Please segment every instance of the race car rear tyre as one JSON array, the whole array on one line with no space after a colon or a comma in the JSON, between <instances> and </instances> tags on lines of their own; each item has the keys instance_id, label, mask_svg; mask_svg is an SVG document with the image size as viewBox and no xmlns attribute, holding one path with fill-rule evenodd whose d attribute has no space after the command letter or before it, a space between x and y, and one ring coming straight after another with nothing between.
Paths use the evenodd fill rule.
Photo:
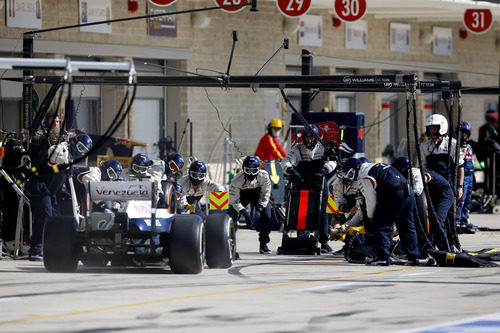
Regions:
<instances>
[{"instance_id":1,"label":"race car rear tyre","mask_svg":"<svg viewBox=\"0 0 500 333\"><path fill-rule=\"evenodd\" d=\"M232 266L236 257L236 233L233 221L229 215L225 214L215 214L213 215L209 215L206 220L206 259L207 265L211 268L228 268Z\"/></svg>"},{"instance_id":2,"label":"race car rear tyre","mask_svg":"<svg viewBox=\"0 0 500 333\"><path fill-rule=\"evenodd\" d=\"M169 265L174 273L185 274L197 274L202 271L205 259L205 233L203 219L197 215L176 215L171 225L169 241L169 252L170 256Z\"/></svg>"},{"instance_id":3,"label":"race car rear tyre","mask_svg":"<svg viewBox=\"0 0 500 333\"><path fill-rule=\"evenodd\" d=\"M64 216L49 217L44 226L43 237L43 259L45 268L51 272L74 272L78 265L78 260L77 256L78 252L77 237L77 221L72 217Z\"/></svg>"}]
</instances>

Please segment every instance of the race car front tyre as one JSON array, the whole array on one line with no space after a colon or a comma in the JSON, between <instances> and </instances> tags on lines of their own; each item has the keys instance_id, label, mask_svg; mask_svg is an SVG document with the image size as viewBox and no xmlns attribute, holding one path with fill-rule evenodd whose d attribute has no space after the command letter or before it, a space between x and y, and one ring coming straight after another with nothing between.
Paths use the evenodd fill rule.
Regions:
<instances>
[{"instance_id":1,"label":"race car front tyre","mask_svg":"<svg viewBox=\"0 0 500 333\"><path fill-rule=\"evenodd\" d=\"M169 252L170 256L169 265L174 273L185 274L197 274L202 271L205 259L205 233L203 219L197 215L176 215L171 225L169 241Z\"/></svg>"},{"instance_id":2,"label":"race car front tyre","mask_svg":"<svg viewBox=\"0 0 500 333\"><path fill-rule=\"evenodd\" d=\"M228 268L232 266L236 257L236 233L233 221L229 215L225 214L214 214L208 216L206 220L206 261L209 268Z\"/></svg>"},{"instance_id":3,"label":"race car front tyre","mask_svg":"<svg viewBox=\"0 0 500 333\"><path fill-rule=\"evenodd\" d=\"M77 256L78 252L77 247L77 222L74 217L64 216L58 216L56 217L50 217L46 222L44 226L43 237L43 259L45 268L51 272L74 272L78 265L78 260Z\"/></svg>"}]
</instances>

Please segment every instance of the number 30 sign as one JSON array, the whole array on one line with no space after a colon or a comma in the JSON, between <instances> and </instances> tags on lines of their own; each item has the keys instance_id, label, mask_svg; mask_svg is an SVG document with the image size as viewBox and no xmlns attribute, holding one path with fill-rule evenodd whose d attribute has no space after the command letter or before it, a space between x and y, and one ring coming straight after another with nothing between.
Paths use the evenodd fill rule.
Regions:
<instances>
[{"instance_id":1,"label":"number 30 sign","mask_svg":"<svg viewBox=\"0 0 500 333\"><path fill-rule=\"evenodd\" d=\"M365 15L367 7L366 0L335 0L334 7L334 11L338 18L345 22L352 22L356 21L360 19Z\"/></svg>"}]
</instances>

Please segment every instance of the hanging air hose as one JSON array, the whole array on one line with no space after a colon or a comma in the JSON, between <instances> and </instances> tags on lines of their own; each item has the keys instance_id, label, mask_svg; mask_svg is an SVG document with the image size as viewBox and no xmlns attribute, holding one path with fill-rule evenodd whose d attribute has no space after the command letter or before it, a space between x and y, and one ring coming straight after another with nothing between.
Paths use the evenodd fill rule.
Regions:
<instances>
[{"instance_id":1,"label":"hanging air hose","mask_svg":"<svg viewBox=\"0 0 500 333\"><path fill-rule=\"evenodd\" d=\"M416 94L415 85L411 84L407 89L406 107L407 111L406 125L407 131L407 150L409 163L408 178L411 186L413 187L412 167L410 141L410 95L412 98L412 106L414 118L414 122L413 125L416 149L416 153L425 193L427 200L429 209L432 217L432 221L437 225L444 237L444 231L438 221L437 216L431 201L424 174L420 157L420 149L418 139L418 130L416 112ZM415 214L418 224L426 243L429 247L429 249L434 249L434 247L427 237L427 233L423 228L423 224L420 218L419 214ZM414 200L415 207L417 206L416 197ZM449 250L449 245L446 240L446 244Z\"/></svg>"},{"instance_id":2,"label":"hanging air hose","mask_svg":"<svg viewBox=\"0 0 500 333\"><path fill-rule=\"evenodd\" d=\"M414 122L414 131L416 150L416 154L421 175L425 194L427 201L428 209L430 213L429 216L431 217L430 221L436 225L441 233L445 242L446 247L448 252L450 248L448 241L445 236L445 232L443 228L439 222L436 212L432 203L429 190L427 184L425 180L426 179L420 152L420 146L418 132L418 128L416 111L416 97L414 96L413 100ZM432 250L434 250L434 247L429 241L426 236L426 239ZM408 111L409 109L409 101L407 101L407 105ZM409 118L409 110L407 117ZM411 169L411 163L410 165L410 171Z\"/></svg>"}]
</instances>

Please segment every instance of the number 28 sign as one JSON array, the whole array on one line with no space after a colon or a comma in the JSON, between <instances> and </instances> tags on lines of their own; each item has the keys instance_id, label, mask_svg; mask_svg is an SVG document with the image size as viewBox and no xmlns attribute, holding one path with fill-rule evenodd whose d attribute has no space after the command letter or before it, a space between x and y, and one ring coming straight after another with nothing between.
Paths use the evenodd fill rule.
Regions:
<instances>
[{"instance_id":1,"label":"number 28 sign","mask_svg":"<svg viewBox=\"0 0 500 333\"><path fill-rule=\"evenodd\" d=\"M245 7L243 6L238 6L240 5L244 5L249 1L247 0L215 0L215 2L218 6L222 7L223 6L234 6L236 7L224 8L223 9L223 10L231 13L235 13L240 11Z\"/></svg>"},{"instance_id":2,"label":"number 28 sign","mask_svg":"<svg viewBox=\"0 0 500 333\"><path fill-rule=\"evenodd\" d=\"M473 33L479 34L487 32L493 24L493 19L491 11L488 9L466 9L464 16L464 24L469 31Z\"/></svg>"},{"instance_id":3,"label":"number 28 sign","mask_svg":"<svg viewBox=\"0 0 500 333\"><path fill-rule=\"evenodd\" d=\"M334 9L335 13L339 19L345 22L352 22L356 21L360 19L365 15L367 7L366 0L335 0Z\"/></svg>"},{"instance_id":4,"label":"number 28 sign","mask_svg":"<svg viewBox=\"0 0 500 333\"><path fill-rule=\"evenodd\" d=\"M298 17L303 15L310 9L312 0L277 0L277 6L282 13L286 16L291 17Z\"/></svg>"}]
</instances>

